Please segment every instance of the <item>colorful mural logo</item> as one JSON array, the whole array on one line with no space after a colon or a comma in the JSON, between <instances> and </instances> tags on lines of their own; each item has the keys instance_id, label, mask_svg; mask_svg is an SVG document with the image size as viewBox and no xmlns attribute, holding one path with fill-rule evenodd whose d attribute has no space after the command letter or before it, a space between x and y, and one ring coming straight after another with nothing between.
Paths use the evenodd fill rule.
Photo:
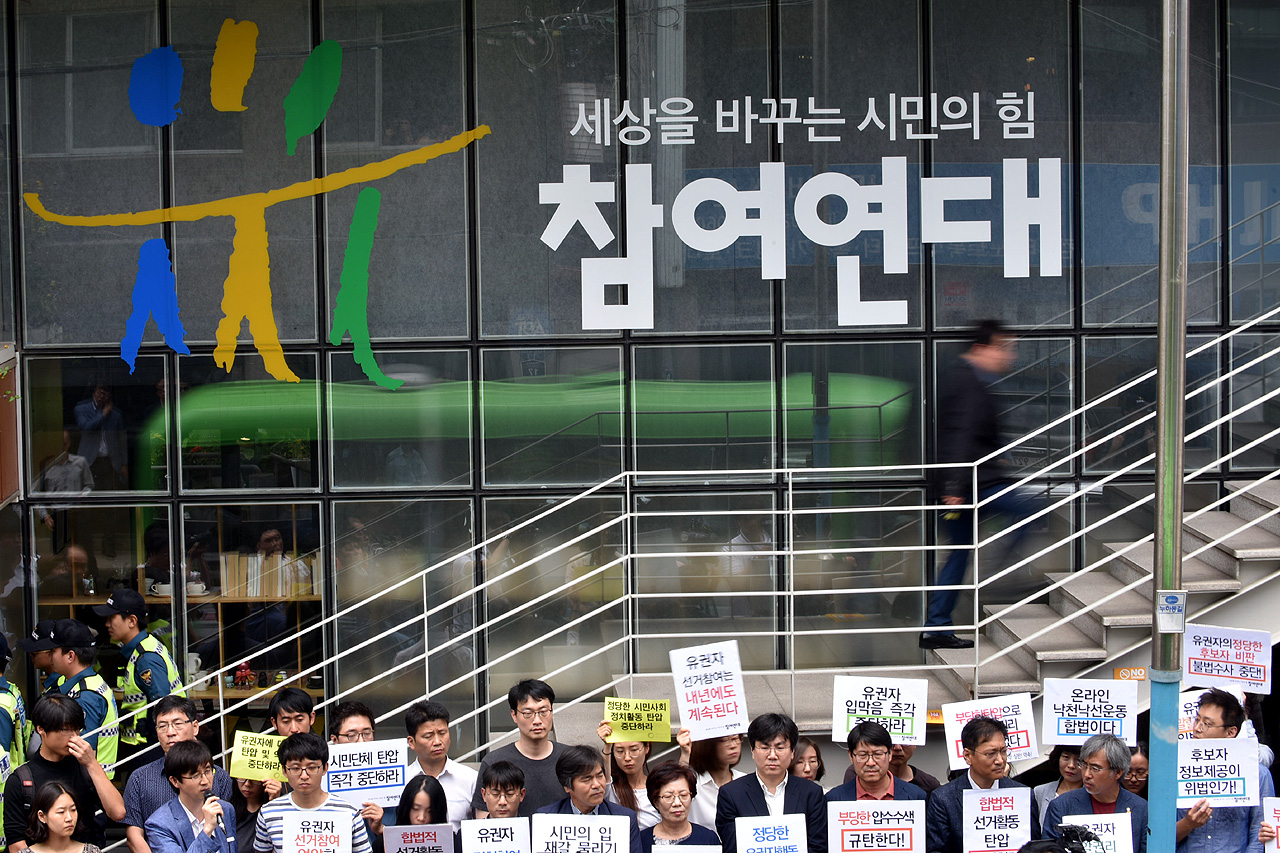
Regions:
<instances>
[{"instance_id":1,"label":"colorful mural logo","mask_svg":"<svg viewBox=\"0 0 1280 853\"><path fill-rule=\"evenodd\" d=\"M250 335L270 374L278 380L300 381L285 361L272 306L266 209L282 202L298 200L360 184L371 183L405 169L460 150L491 132L484 124L449 139L329 175L273 189L199 203L135 212L87 215L53 213L45 208L37 193L23 194L30 210L44 220L77 227L145 226L169 222L192 222L211 217L232 217L235 229L222 303L223 316L216 331L215 362L229 371L234 364L238 334L243 321L248 320ZM380 190L366 185L358 195L343 262L329 341L339 346L349 334L357 363L372 382L393 390L403 383L383 374L372 351L368 320L369 268L381 202ZM148 319L154 319L169 348L187 355L170 252L163 238L153 238L141 245L131 311L121 343L121 357L133 368ZM330 39L313 48L283 102L286 153L293 156L299 141L316 131L325 120L341 81L342 47ZM134 61L127 95L136 120L159 128L178 120L184 74L181 58L171 47L159 47ZM243 94L254 72L258 27L252 22L226 19L218 35L210 77L210 103L221 112L244 111Z\"/></svg>"}]
</instances>

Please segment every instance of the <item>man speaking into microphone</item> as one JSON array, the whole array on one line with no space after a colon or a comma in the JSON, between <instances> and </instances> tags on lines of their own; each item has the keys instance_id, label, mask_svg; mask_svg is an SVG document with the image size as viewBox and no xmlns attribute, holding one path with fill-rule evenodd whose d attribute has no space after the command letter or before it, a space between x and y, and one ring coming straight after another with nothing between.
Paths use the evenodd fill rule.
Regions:
<instances>
[{"instance_id":1,"label":"man speaking into microphone","mask_svg":"<svg viewBox=\"0 0 1280 853\"><path fill-rule=\"evenodd\" d=\"M200 741L185 741L174 744L164 756L164 774L176 792L176 796L151 814L146 820L144 828L146 839L153 853L237 853L237 842L233 834L236 821L232 804L211 794L214 772L211 753Z\"/></svg>"}]
</instances>

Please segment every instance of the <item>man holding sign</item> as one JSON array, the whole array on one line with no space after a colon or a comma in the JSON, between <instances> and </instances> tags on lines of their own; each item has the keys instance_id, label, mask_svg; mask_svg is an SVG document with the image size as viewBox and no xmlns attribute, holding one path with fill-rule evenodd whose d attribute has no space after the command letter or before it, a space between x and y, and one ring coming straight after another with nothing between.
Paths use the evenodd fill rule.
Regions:
<instances>
[{"instance_id":1,"label":"man holding sign","mask_svg":"<svg viewBox=\"0 0 1280 853\"><path fill-rule=\"evenodd\" d=\"M371 853L371 845L360 810L355 806L326 792L322 784L328 769L329 751L324 739L309 731L291 735L283 741L278 752L278 758L290 787L290 793L267 802L260 808L253 848L260 853L298 853L285 838L286 816L302 812L307 817L325 820L334 824L334 830L342 836L342 843L336 846L344 853Z\"/></svg>"},{"instance_id":2,"label":"man holding sign","mask_svg":"<svg viewBox=\"0 0 1280 853\"><path fill-rule=\"evenodd\" d=\"M630 826L630 853L641 853L639 829L635 812L620 805L608 802L605 797L608 784L601 754L591 746L572 746L564 748L556 764L557 777L567 796L560 800L537 809L538 814L594 815L628 817Z\"/></svg>"},{"instance_id":3,"label":"man holding sign","mask_svg":"<svg viewBox=\"0 0 1280 853\"><path fill-rule=\"evenodd\" d=\"M1044 822L1044 829L1047 837L1056 839L1062 837L1061 824L1074 822L1069 817L1076 815L1106 815L1129 812L1132 835L1132 853L1146 853L1148 802L1121 787L1121 780L1128 770L1130 761L1130 751L1123 741L1113 735L1103 734L1090 737L1080 748L1084 788L1067 791L1050 802Z\"/></svg>"},{"instance_id":4,"label":"man holding sign","mask_svg":"<svg viewBox=\"0 0 1280 853\"><path fill-rule=\"evenodd\" d=\"M1263 817L1261 805L1237 807L1210 806L1207 800L1202 799L1189 809L1179 808L1176 832L1178 853L1242 853L1262 850L1258 839ZM1218 687L1201 694L1192 732L1194 739L1228 739L1236 737L1245 719L1243 707L1232 694ZM1267 768L1258 766L1260 797L1272 797L1275 792L1270 772Z\"/></svg>"}]
</instances>

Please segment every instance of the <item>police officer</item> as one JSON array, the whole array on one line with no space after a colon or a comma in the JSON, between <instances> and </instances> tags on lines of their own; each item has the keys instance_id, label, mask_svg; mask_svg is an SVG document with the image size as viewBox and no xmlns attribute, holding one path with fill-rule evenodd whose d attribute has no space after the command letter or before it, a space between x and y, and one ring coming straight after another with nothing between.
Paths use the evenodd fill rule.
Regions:
<instances>
[{"instance_id":1,"label":"police officer","mask_svg":"<svg viewBox=\"0 0 1280 853\"><path fill-rule=\"evenodd\" d=\"M26 716L25 703L17 686L6 679L2 673L12 658L7 639L0 632L0 779L6 779L13 768L25 762L26 732Z\"/></svg>"},{"instance_id":2,"label":"police officer","mask_svg":"<svg viewBox=\"0 0 1280 853\"><path fill-rule=\"evenodd\" d=\"M109 778L114 778L114 768L119 752L120 733L117 708L111 688L103 678L93 670L96 654L93 634L87 626L77 620L63 619L55 623L52 635L54 646L52 657L53 670L64 678L58 688L59 692L72 698L85 710L84 737L94 749Z\"/></svg>"},{"instance_id":3,"label":"police officer","mask_svg":"<svg viewBox=\"0 0 1280 853\"><path fill-rule=\"evenodd\" d=\"M105 619L105 626L111 641L121 646L121 654L127 664L116 690L124 696L119 706L122 718L120 736L122 756L132 754L147 742L155 742L154 724L148 712L139 710L169 694L183 695L181 675L167 648L155 637L141 627L147 621L147 609L143 596L133 589L119 588L112 591L105 604L94 606L94 612ZM135 710L140 713L130 717Z\"/></svg>"}]
</instances>

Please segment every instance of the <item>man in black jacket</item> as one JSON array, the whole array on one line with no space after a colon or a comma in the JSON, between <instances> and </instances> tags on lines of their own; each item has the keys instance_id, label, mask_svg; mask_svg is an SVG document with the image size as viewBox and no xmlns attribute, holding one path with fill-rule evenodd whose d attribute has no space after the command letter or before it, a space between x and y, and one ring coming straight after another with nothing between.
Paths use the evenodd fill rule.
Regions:
<instances>
[{"instance_id":1,"label":"man in black jacket","mask_svg":"<svg viewBox=\"0 0 1280 853\"><path fill-rule=\"evenodd\" d=\"M1002 447L998 407L989 387L1015 363L1016 341L995 319L978 322L969 348L961 354L942 390L938 410L938 462L958 466L940 470L942 503L953 506L974 503L972 473L964 465L989 456ZM963 584L973 540L974 521L971 510L954 510L943 514L944 524L954 547L935 582L941 587ZM959 589L942 589L930 593L928 616L919 643L922 648L970 648L974 642L957 636L949 628ZM977 466L977 499L981 501L1009 487L1005 460L996 456ZM983 507L984 513L1003 513L1020 522L1034 511L1033 503L1014 489L998 495ZM1027 533L1026 525L1009 535L1007 549L1011 552Z\"/></svg>"}]
</instances>

